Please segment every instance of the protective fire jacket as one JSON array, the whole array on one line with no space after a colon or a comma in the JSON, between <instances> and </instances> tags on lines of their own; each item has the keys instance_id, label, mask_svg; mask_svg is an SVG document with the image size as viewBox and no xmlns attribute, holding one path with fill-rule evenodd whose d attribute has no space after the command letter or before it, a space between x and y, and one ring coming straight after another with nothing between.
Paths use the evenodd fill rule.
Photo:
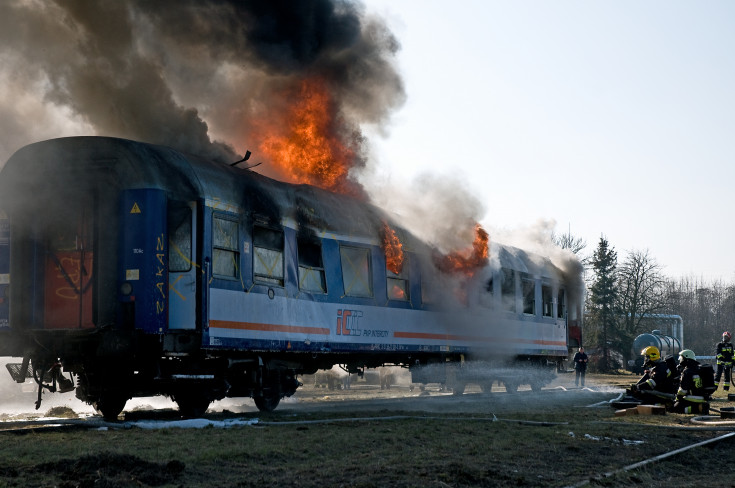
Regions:
<instances>
[{"instance_id":1,"label":"protective fire jacket","mask_svg":"<svg viewBox=\"0 0 735 488\"><path fill-rule=\"evenodd\" d=\"M733 347L732 343L728 342L721 342L717 344L717 352L716 357L717 361L717 365L731 366L733 361Z\"/></svg>"},{"instance_id":2,"label":"protective fire jacket","mask_svg":"<svg viewBox=\"0 0 735 488\"><path fill-rule=\"evenodd\" d=\"M681 375L679 388L677 392L677 400L685 400L692 403L705 403L706 401L704 386L700 373L699 363L695 361L689 361Z\"/></svg>"},{"instance_id":3,"label":"protective fire jacket","mask_svg":"<svg viewBox=\"0 0 735 488\"><path fill-rule=\"evenodd\" d=\"M675 393L676 389L675 376L675 372L670 370L665 361L659 359L648 364L648 370L641 379L637 383L638 388L642 390L655 390L667 393Z\"/></svg>"}]
</instances>

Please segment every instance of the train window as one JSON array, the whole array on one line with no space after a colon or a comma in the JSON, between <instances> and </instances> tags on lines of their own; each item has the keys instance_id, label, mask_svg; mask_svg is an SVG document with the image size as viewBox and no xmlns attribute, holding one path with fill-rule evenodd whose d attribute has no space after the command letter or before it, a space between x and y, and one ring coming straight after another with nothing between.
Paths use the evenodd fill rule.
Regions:
<instances>
[{"instance_id":1,"label":"train window","mask_svg":"<svg viewBox=\"0 0 735 488\"><path fill-rule=\"evenodd\" d=\"M505 268L501 268L501 298L503 303L503 307L507 310L515 312L516 310L516 300L515 275L513 270Z\"/></svg>"},{"instance_id":2,"label":"train window","mask_svg":"<svg viewBox=\"0 0 735 488\"><path fill-rule=\"evenodd\" d=\"M553 317L553 296L552 289L551 285L547 284L542 284L542 315L545 317Z\"/></svg>"},{"instance_id":3,"label":"train window","mask_svg":"<svg viewBox=\"0 0 735 488\"><path fill-rule=\"evenodd\" d=\"M282 231L258 226L254 226L253 233L254 263L253 265L255 282L283 286L284 282L284 261L283 257L284 251L284 236Z\"/></svg>"},{"instance_id":4,"label":"train window","mask_svg":"<svg viewBox=\"0 0 735 488\"><path fill-rule=\"evenodd\" d=\"M321 242L313 240L298 240L299 288L306 291L322 293L326 293L326 285L321 248Z\"/></svg>"},{"instance_id":5,"label":"train window","mask_svg":"<svg viewBox=\"0 0 735 488\"><path fill-rule=\"evenodd\" d=\"M424 276L422 273L421 288L421 304L432 304L437 302L440 291L437 288L435 282L424 278Z\"/></svg>"},{"instance_id":6,"label":"train window","mask_svg":"<svg viewBox=\"0 0 735 488\"><path fill-rule=\"evenodd\" d=\"M188 207L170 207L168 213L169 255L169 272L186 272L190 270L192 265L192 226L191 209Z\"/></svg>"},{"instance_id":7,"label":"train window","mask_svg":"<svg viewBox=\"0 0 735 488\"><path fill-rule=\"evenodd\" d=\"M523 314L535 314L535 282L531 277L522 276L522 287L523 309Z\"/></svg>"},{"instance_id":8,"label":"train window","mask_svg":"<svg viewBox=\"0 0 735 488\"><path fill-rule=\"evenodd\" d=\"M565 289L561 288L558 290L557 307L557 318L564 318L565 316L566 303L565 294Z\"/></svg>"},{"instance_id":9,"label":"train window","mask_svg":"<svg viewBox=\"0 0 735 488\"><path fill-rule=\"evenodd\" d=\"M387 282L387 290L388 298L392 300L402 300L406 301L409 300L408 260L408 256L404 253L404 258L400 272L401 273L396 273L386 268Z\"/></svg>"},{"instance_id":10,"label":"train window","mask_svg":"<svg viewBox=\"0 0 735 488\"><path fill-rule=\"evenodd\" d=\"M482 306L487 308L491 308L494 304L494 300L493 277L491 276L483 281L481 285L477 288L478 298L478 304Z\"/></svg>"},{"instance_id":11,"label":"train window","mask_svg":"<svg viewBox=\"0 0 735 488\"><path fill-rule=\"evenodd\" d=\"M370 250L365 248L361 248L341 246L340 251L341 262L345 295L356 297L372 297L373 293L370 269Z\"/></svg>"},{"instance_id":12,"label":"train window","mask_svg":"<svg viewBox=\"0 0 735 488\"><path fill-rule=\"evenodd\" d=\"M222 216L214 215L213 220L213 240L212 273L216 276L234 278L238 276L239 258L238 245L239 241L238 232L238 222Z\"/></svg>"}]
</instances>

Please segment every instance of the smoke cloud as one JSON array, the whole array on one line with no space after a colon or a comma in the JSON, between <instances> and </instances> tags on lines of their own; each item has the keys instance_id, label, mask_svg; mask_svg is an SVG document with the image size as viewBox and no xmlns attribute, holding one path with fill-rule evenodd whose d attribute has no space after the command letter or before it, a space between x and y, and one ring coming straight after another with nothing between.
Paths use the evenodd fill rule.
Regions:
<instances>
[{"instance_id":1,"label":"smoke cloud","mask_svg":"<svg viewBox=\"0 0 735 488\"><path fill-rule=\"evenodd\" d=\"M42 139L70 135L95 135L116 136L171 146L179 150L230 163L258 142L251 139L258 122L280 113L286 100L277 97L307 77L318 76L326 81L335 97L343 132L354 134L362 124L383 125L392 111L404 102L403 84L392 60L400 45L379 19L367 15L360 3L336 0L273 1L197 0L105 0L90 2L79 0L11 0L0 3L0 80L3 84L0 105L0 165L21 146ZM367 151L360 137L353 137L360 151ZM366 156L355 160L364 163Z\"/></svg>"},{"instance_id":2,"label":"smoke cloud","mask_svg":"<svg viewBox=\"0 0 735 488\"><path fill-rule=\"evenodd\" d=\"M424 173L407 182L394 182L389 177L382 179L374 174L366 178L371 200L381 207L393 211L396 219L401 225L423 240L432 244L440 251L445 253L458 249L463 249L470 245L474 238L475 225L480 221L486 210L481 201L468 188L466 182L455 176Z\"/></svg>"}]
</instances>

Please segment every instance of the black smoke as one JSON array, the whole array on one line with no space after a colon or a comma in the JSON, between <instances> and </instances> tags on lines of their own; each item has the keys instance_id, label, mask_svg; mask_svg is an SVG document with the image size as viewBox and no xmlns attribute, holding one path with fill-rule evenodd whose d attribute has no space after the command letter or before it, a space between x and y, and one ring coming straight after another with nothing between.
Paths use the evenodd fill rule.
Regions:
<instances>
[{"instance_id":1,"label":"black smoke","mask_svg":"<svg viewBox=\"0 0 735 488\"><path fill-rule=\"evenodd\" d=\"M327 80L337 103L345 134L355 134L363 124L382 125L405 98L402 81L393 63L399 44L380 19L367 14L359 2L334 0L263 1L207 0L54 0L11 0L0 2L0 82L3 86L0 101L0 165L18 148L36 140L66 135L108 135L156 143L225 162L239 159L238 154L259 144L249 138L257 122L282 111L284 101L276 97L300 79L315 75Z\"/></svg>"}]
</instances>

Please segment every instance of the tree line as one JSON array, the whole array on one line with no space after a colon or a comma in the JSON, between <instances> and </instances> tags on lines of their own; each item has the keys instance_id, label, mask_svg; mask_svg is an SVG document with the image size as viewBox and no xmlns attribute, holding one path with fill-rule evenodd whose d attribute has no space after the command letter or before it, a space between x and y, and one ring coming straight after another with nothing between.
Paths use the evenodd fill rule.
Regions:
<instances>
[{"instance_id":1,"label":"tree line","mask_svg":"<svg viewBox=\"0 0 735 488\"><path fill-rule=\"evenodd\" d=\"M609 372L626 367L627 361L636 357L641 352L632 350L633 341L639 334L652 332L656 327L657 317L663 315L680 315L683 320L684 348L692 349L697 356L712 356L724 330L735 332L735 285L716 280L708 282L701 278L687 277L673 278L665 276L663 268L648 251L632 250L619 258L618 253L603 236L593 253L585 257L582 252L586 246L582 240L568 234L563 236L551 235L556 244L577 254L584 265L587 291L583 329L583 341L586 349L591 352L591 368L601 372Z\"/></svg>"}]
</instances>

